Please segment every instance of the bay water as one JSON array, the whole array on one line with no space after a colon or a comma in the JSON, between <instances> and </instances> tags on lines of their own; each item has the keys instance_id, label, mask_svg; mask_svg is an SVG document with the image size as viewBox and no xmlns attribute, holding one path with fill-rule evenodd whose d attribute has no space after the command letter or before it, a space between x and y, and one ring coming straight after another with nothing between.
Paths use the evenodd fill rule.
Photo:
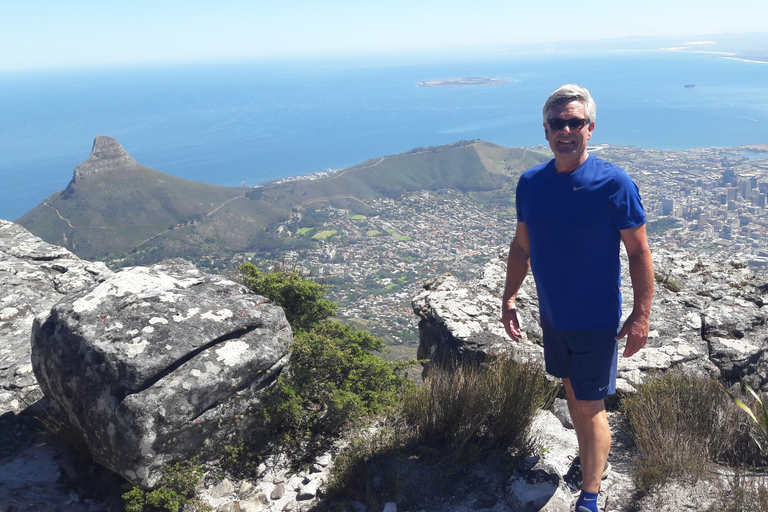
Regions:
<instances>
[{"instance_id":1,"label":"bay water","mask_svg":"<svg viewBox=\"0 0 768 512\"><path fill-rule=\"evenodd\" d=\"M621 52L539 52L480 59L426 59L405 63L385 59L222 63L144 67L8 72L0 74L0 218L12 220L29 211L52 193L66 187L75 166L87 158L95 135L108 135L118 140L139 163L172 175L206 183L230 186L251 186L271 180L353 165L371 158L467 139L481 139L507 146L545 145L540 107L549 93L563 83L577 83L590 89L598 105L597 125L592 143L664 149L768 144L768 63L742 61L704 53L625 51ZM447 88L416 86L419 80L485 76L507 79L502 85Z\"/></svg>"}]
</instances>

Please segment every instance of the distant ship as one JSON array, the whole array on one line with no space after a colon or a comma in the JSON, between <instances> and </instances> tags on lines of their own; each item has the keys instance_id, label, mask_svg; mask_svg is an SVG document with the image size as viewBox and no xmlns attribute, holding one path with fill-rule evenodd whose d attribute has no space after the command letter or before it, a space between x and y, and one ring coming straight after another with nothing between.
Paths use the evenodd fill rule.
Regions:
<instances>
[{"instance_id":1,"label":"distant ship","mask_svg":"<svg viewBox=\"0 0 768 512\"><path fill-rule=\"evenodd\" d=\"M693 83L689 83L691 84L687 84L683 87L688 88L694 88L695 86L695 84Z\"/></svg>"}]
</instances>

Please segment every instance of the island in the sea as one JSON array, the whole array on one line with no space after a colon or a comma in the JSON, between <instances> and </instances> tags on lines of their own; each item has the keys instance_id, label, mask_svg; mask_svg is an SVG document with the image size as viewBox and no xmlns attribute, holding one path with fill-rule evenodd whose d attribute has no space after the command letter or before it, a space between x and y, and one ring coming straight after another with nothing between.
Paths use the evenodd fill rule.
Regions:
<instances>
[{"instance_id":1,"label":"island in the sea","mask_svg":"<svg viewBox=\"0 0 768 512\"><path fill-rule=\"evenodd\" d=\"M458 78L438 79L431 80L418 81L416 85L418 87L457 87L480 86L498 85L511 82L510 80L492 77L462 77Z\"/></svg>"}]
</instances>

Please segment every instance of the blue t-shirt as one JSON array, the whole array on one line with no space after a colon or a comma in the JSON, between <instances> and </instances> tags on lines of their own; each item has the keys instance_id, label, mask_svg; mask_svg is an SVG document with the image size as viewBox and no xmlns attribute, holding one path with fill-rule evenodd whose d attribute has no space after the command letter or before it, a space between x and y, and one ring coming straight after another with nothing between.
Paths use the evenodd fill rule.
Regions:
<instances>
[{"instance_id":1,"label":"blue t-shirt","mask_svg":"<svg viewBox=\"0 0 768 512\"><path fill-rule=\"evenodd\" d=\"M562 330L596 330L617 328L621 319L620 266L620 230L641 226L646 220L637 186L621 168L590 155L582 165L571 173L557 173L553 160L525 171L518 182L516 196L517 220L526 223L530 241L530 260L538 291L540 310L554 328Z\"/></svg>"}]
</instances>

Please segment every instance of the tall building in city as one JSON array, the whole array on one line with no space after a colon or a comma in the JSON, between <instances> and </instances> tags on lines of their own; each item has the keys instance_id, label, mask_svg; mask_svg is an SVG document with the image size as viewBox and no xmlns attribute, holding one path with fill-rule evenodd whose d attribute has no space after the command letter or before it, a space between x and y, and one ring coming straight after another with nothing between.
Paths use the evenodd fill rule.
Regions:
<instances>
[{"instance_id":1,"label":"tall building in city","mask_svg":"<svg viewBox=\"0 0 768 512\"><path fill-rule=\"evenodd\" d=\"M675 204L674 199L670 199L664 198L662 201L662 215L672 215L674 211L674 208Z\"/></svg>"}]
</instances>

